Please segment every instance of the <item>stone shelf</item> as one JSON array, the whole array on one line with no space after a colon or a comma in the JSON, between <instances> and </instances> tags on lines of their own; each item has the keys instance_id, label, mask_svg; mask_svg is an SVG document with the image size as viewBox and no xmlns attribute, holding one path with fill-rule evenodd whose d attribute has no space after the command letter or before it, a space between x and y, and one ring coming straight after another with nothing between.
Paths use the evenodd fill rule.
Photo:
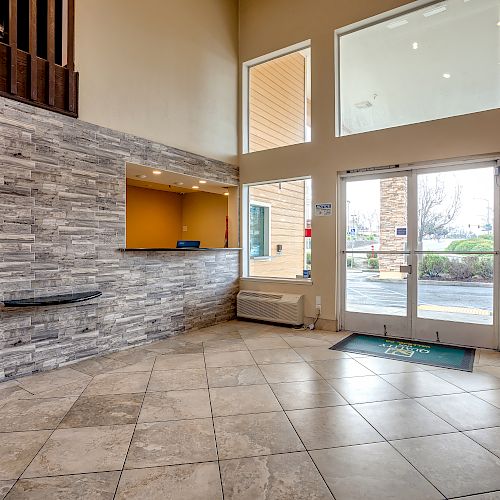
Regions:
<instances>
[{"instance_id":1,"label":"stone shelf","mask_svg":"<svg viewBox=\"0 0 500 500\"><path fill-rule=\"evenodd\" d=\"M101 291L92 291L90 292L83 292L57 295L34 298L13 300L4 300L4 307L29 307L40 306L57 305L80 302L89 300L103 295Z\"/></svg>"}]
</instances>

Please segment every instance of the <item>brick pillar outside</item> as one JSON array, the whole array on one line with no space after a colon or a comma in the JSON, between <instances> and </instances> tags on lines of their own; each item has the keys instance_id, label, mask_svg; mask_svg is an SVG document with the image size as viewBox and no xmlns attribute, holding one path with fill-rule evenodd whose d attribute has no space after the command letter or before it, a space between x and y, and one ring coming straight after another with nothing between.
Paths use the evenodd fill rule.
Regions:
<instances>
[{"instance_id":1,"label":"brick pillar outside","mask_svg":"<svg viewBox=\"0 0 500 500\"><path fill-rule=\"evenodd\" d=\"M407 179L404 177L396 177L380 180L380 250L389 251L401 251L405 250L407 237L396 236L396 227L407 227ZM405 264L406 260L404 256L389 255L379 255L379 269L381 278L391 278L402 279L403 275L399 271L399 266Z\"/></svg>"}]
</instances>

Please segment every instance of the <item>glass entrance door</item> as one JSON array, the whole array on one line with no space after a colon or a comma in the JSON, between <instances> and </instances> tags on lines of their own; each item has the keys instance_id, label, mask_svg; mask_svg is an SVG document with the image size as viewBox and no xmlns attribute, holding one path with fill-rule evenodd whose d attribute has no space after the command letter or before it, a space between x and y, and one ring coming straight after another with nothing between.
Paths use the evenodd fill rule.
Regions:
<instances>
[{"instance_id":1,"label":"glass entrance door","mask_svg":"<svg viewBox=\"0 0 500 500\"><path fill-rule=\"evenodd\" d=\"M340 224L340 324L345 329L369 333L453 344L498 348L499 262L499 181L495 162L480 163L415 169L393 174L347 177L341 180L340 206L344 208Z\"/></svg>"},{"instance_id":2,"label":"glass entrance door","mask_svg":"<svg viewBox=\"0 0 500 500\"><path fill-rule=\"evenodd\" d=\"M345 293L342 296L344 325L349 329L383 335L406 337L411 337L410 321L411 313L410 303L411 295L408 278L410 269L409 264L408 199L409 177L404 173L396 176L364 177L349 179L343 184L342 195L345 208L344 216L341 220L343 231L341 261Z\"/></svg>"}]
</instances>

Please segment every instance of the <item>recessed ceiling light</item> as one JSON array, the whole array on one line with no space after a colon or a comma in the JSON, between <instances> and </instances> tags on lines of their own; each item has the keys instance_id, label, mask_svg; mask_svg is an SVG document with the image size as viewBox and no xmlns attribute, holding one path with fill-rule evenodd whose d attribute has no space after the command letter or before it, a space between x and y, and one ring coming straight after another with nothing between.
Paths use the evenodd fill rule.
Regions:
<instances>
[{"instance_id":1,"label":"recessed ceiling light","mask_svg":"<svg viewBox=\"0 0 500 500\"><path fill-rule=\"evenodd\" d=\"M447 9L446 5L442 5L440 6L436 6L438 7L423 12L423 16L425 17L429 17L443 12L447 10Z\"/></svg>"},{"instance_id":2,"label":"recessed ceiling light","mask_svg":"<svg viewBox=\"0 0 500 500\"><path fill-rule=\"evenodd\" d=\"M413 42L412 46L413 50L418 50L419 46L419 43L417 42Z\"/></svg>"},{"instance_id":3,"label":"recessed ceiling light","mask_svg":"<svg viewBox=\"0 0 500 500\"><path fill-rule=\"evenodd\" d=\"M199 180L199 183L201 184L205 184L208 182L205 180Z\"/></svg>"},{"instance_id":4,"label":"recessed ceiling light","mask_svg":"<svg viewBox=\"0 0 500 500\"><path fill-rule=\"evenodd\" d=\"M500 21L498 21L497 24L498 27L500 27Z\"/></svg>"},{"instance_id":5,"label":"recessed ceiling light","mask_svg":"<svg viewBox=\"0 0 500 500\"><path fill-rule=\"evenodd\" d=\"M162 173L162 172L158 170L154 170L151 172L155 175L161 175Z\"/></svg>"},{"instance_id":6,"label":"recessed ceiling light","mask_svg":"<svg viewBox=\"0 0 500 500\"><path fill-rule=\"evenodd\" d=\"M229 192L224 192L225 197L226 196L229 196Z\"/></svg>"},{"instance_id":7,"label":"recessed ceiling light","mask_svg":"<svg viewBox=\"0 0 500 500\"><path fill-rule=\"evenodd\" d=\"M408 24L409 21L405 19L401 19L392 22L387 25L387 28L390 29L394 29L405 25Z\"/></svg>"},{"instance_id":8,"label":"recessed ceiling light","mask_svg":"<svg viewBox=\"0 0 500 500\"><path fill-rule=\"evenodd\" d=\"M451 74L447 73L443 73L443 78L448 79L452 78L451 77Z\"/></svg>"},{"instance_id":9,"label":"recessed ceiling light","mask_svg":"<svg viewBox=\"0 0 500 500\"><path fill-rule=\"evenodd\" d=\"M143 174L139 174L141 175L137 175L134 177L141 179L147 178L147 176Z\"/></svg>"},{"instance_id":10,"label":"recessed ceiling light","mask_svg":"<svg viewBox=\"0 0 500 500\"><path fill-rule=\"evenodd\" d=\"M192 189L199 189L199 186L195 186L197 185L193 186L192 185Z\"/></svg>"},{"instance_id":11,"label":"recessed ceiling light","mask_svg":"<svg viewBox=\"0 0 500 500\"><path fill-rule=\"evenodd\" d=\"M173 183L177 186L181 186L185 183L178 181L180 182L178 182Z\"/></svg>"}]
</instances>

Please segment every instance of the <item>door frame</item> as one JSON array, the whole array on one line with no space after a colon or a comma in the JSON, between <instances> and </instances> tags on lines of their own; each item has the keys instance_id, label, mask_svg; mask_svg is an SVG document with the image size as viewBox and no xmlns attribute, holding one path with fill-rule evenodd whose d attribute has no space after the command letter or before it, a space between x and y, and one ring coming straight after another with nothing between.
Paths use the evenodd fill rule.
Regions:
<instances>
[{"instance_id":1,"label":"door frame","mask_svg":"<svg viewBox=\"0 0 500 500\"><path fill-rule=\"evenodd\" d=\"M455 332L462 326L464 330L478 327L484 331L486 326L492 333L485 333L484 341L475 346L498 349L500 344L500 254L500 159L499 155L463 158L446 161L426 162L347 171L338 173L337 192L338 205L337 216L337 239L338 243L337 260L337 284L336 291L338 329L345 329L350 314L358 316L356 323L362 325L358 330L363 331L363 324L370 325L374 319L387 321L395 327L399 324L403 331L396 336L429 342L442 342L459 345L471 345L463 335L450 338L449 333L439 337L427 334L422 336L422 328L416 330L420 326L440 326L447 332ZM487 325L418 318L418 259L422 252L417 249L417 213L418 205L417 194L418 174L474 169L472 168L495 167L494 205L493 209L494 225L494 271L493 302L493 325ZM365 180L386 178L406 175L408 180L407 198L407 230L408 262L412 267L412 273L407 276L407 327L400 321L389 321L402 317L364 313L351 313L346 310L346 265L347 261L346 192L346 185L349 179L357 178ZM373 335L386 334L390 336L391 332L372 332ZM424 331L434 329L427 327Z\"/></svg>"}]
</instances>

